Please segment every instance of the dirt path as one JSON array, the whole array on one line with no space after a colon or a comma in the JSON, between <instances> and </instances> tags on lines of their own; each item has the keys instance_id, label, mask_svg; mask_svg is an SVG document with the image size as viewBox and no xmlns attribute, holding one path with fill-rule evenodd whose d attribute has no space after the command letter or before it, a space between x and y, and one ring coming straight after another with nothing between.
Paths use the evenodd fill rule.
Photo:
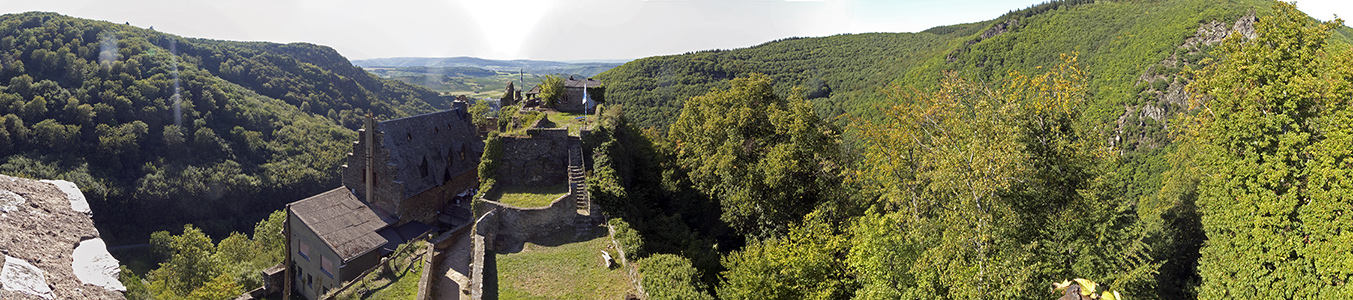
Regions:
<instances>
[{"instance_id":1,"label":"dirt path","mask_svg":"<svg viewBox=\"0 0 1353 300\"><path fill-rule=\"evenodd\" d=\"M434 292L436 299L447 300L470 299L469 294L462 291L466 291L470 282L469 276L471 255L473 245L471 235L467 233L458 237L455 243L447 249L444 257L437 267L436 274Z\"/></svg>"}]
</instances>

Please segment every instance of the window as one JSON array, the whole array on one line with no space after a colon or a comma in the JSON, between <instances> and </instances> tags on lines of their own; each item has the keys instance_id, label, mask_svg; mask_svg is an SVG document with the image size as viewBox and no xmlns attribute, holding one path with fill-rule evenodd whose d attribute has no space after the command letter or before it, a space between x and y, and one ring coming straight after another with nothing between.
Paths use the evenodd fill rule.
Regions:
<instances>
[{"instance_id":1,"label":"window","mask_svg":"<svg viewBox=\"0 0 1353 300\"><path fill-rule=\"evenodd\" d=\"M313 289L313 276L309 274L306 274L306 286L309 288Z\"/></svg>"},{"instance_id":2,"label":"window","mask_svg":"<svg viewBox=\"0 0 1353 300\"><path fill-rule=\"evenodd\" d=\"M420 170L421 177L427 177L429 173L428 167L429 169L428 161L426 157L422 158L422 162L419 166L419 172Z\"/></svg>"},{"instance_id":3,"label":"window","mask_svg":"<svg viewBox=\"0 0 1353 300\"><path fill-rule=\"evenodd\" d=\"M332 278L334 277L333 273L334 269L332 261L327 258L329 257L321 256L321 271L325 274Z\"/></svg>"},{"instance_id":4,"label":"window","mask_svg":"<svg viewBox=\"0 0 1353 300\"><path fill-rule=\"evenodd\" d=\"M298 241L298 252L302 258L306 259L308 261L310 260L309 255L310 250L308 244L302 241Z\"/></svg>"}]
</instances>

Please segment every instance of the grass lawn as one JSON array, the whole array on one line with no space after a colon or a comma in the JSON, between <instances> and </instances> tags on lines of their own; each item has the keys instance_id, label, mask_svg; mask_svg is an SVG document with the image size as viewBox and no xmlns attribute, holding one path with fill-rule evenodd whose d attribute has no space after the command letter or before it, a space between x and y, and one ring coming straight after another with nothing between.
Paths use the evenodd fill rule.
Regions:
<instances>
[{"instance_id":1,"label":"grass lawn","mask_svg":"<svg viewBox=\"0 0 1353 300\"><path fill-rule=\"evenodd\" d=\"M600 251L605 249L614 254L614 250L604 248L609 244L605 235L582 241L574 241L549 247L527 242L521 252L506 254L496 254L496 262L498 295L500 300L525 299L621 299L627 294L631 292L625 277L624 269L618 266L608 269L601 264ZM563 235L571 237L571 232Z\"/></svg>"},{"instance_id":2,"label":"grass lawn","mask_svg":"<svg viewBox=\"0 0 1353 300\"><path fill-rule=\"evenodd\" d=\"M561 184L552 186L536 187L506 186L501 188L499 197L489 199L502 203L522 208L541 207L547 206L560 197L568 193L568 184Z\"/></svg>"},{"instance_id":3,"label":"grass lawn","mask_svg":"<svg viewBox=\"0 0 1353 300\"><path fill-rule=\"evenodd\" d=\"M412 246L416 248L395 252L389 273L379 269L368 274L356 285L337 295L333 299L413 299L417 297L417 289L423 270L423 253L427 246L427 242L419 241Z\"/></svg>"}]
</instances>

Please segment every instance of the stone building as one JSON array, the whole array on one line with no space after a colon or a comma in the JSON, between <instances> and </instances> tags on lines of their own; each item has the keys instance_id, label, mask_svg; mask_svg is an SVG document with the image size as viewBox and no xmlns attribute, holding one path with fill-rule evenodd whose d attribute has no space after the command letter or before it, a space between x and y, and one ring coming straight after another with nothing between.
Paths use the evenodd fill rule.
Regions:
<instances>
[{"instance_id":1,"label":"stone building","mask_svg":"<svg viewBox=\"0 0 1353 300\"><path fill-rule=\"evenodd\" d=\"M465 102L457 101L451 110L380 122L368 119L341 171L342 186L308 198L288 204L288 253L287 286L309 299L315 299L329 290L336 289L377 264L382 256L389 254L399 245L440 228L451 228L469 222L469 198L478 186L477 168L484 145L470 116Z\"/></svg>"},{"instance_id":2,"label":"stone building","mask_svg":"<svg viewBox=\"0 0 1353 300\"><path fill-rule=\"evenodd\" d=\"M601 81L589 78L583 79L576 79L571 76L564 81L564 92L563 96L558 102L555 109L559 111L567 112L586 113L590 114L595 106L597 100L603 100L604 89Z\"/></svg>"}]
</instances>

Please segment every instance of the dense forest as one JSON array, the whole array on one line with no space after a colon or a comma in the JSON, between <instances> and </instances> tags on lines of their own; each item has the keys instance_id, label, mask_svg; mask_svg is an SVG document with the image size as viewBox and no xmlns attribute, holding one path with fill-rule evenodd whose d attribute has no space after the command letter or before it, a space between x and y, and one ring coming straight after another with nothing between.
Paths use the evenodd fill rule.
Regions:
<instances>
[{"instance_id":1,"label":"dense forest","mask_svg":"<svg viewBox=\"0 0 1353 300\"><path fill-rule=\"evenodd\" d=\"M650 299L1053 299L1048 286L1074 277L1100 282L1089 290L1128 299L1318 298L1347 294L1353 268L1348 211L1353 210L1348 102L1353 100L1349 30L1340 20L1319 23L1287 3L1259 1L1057 1L1018 11L988 22L941 27L918 33L844 35L820 38L791 38L744 49L706 51L636 60L599 76L606 81L610 110L590 140L596 158L589 188L611 217L619 240L639 264Z\"/></svg>"},{"instance_id":2,"label":"dense forest","mask_svg":"<svg viewBox=\"0 0 1353 300\"><path fill-rule=\"evenodd\" d=\"M446 109L451 103L432 91L391 80L383 80L354 66L332 49L318 45L233 42L186 38L121 24L75 18L49 13L25 13L0 16L0 172L20 176L63 179L77 183L91 202L100 229L113 245L145 243L151 231L177 228L191 222L214 237L223 238L231 231L247 232L259 220L290 202L337 185L337 171L363 115L371 112L384 119Z\"/></svg>"}]
</instances>

